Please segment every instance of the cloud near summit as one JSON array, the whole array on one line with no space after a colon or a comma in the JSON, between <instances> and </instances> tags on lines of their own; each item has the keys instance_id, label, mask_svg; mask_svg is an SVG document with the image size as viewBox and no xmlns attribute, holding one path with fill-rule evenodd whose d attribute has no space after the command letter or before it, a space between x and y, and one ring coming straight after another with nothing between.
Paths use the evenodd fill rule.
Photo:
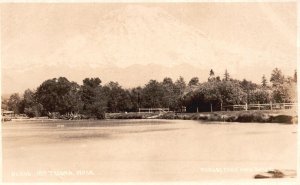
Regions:
<instances>
[{"instance_id":1,"label":"cloud near summit","mask_svg":"<svg viewBox=\"0 0 300 185\"><path fill-rule=\"evenodd\" d=\"M254 72L258 75L269 74L275 65L284 71L291 74L296 67L296 9L293 3L278 4L270 3L226 3L206 3L184 4L175 4L41 4L28 4L2 5L3 14L2 23L2 58L3 80L14 80L16 71L25 71L35 67L50 66L55 69L62 65L69 66L71 70L75 68L83 68L87 66L92 69L109 67L126 68L136 64L142 65L157 64L167 67L171 67L186 63L205 71L212 68L221 73L227 68L235 78L252 78ZM78 73L69 78L77 79ZM42 77L36 76L40 81L42 81ZM4 90L11 88L3 86ZM261 66L261 69L257 69L257 65ZM27 79L26 72L23 79ZM114 74L112 69L112 79ZM56 74L62 76L65 74Z\"/></svg>"}]
</instances>

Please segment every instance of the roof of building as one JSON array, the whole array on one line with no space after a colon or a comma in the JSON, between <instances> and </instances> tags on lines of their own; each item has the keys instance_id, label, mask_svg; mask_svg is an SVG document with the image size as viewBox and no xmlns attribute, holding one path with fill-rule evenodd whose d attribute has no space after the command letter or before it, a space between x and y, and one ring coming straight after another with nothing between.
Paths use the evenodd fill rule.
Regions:
<instances>
[{"instance_id":1,"label":"roof of building","mask_svg":"<svg viewBox=\"0 0 300 185\"><path fill-rule=\"evenodd\" d=\"M15 111L2 110L2 113L7 114L13 114L14 112Z\"/></svg>"}]
</instances>

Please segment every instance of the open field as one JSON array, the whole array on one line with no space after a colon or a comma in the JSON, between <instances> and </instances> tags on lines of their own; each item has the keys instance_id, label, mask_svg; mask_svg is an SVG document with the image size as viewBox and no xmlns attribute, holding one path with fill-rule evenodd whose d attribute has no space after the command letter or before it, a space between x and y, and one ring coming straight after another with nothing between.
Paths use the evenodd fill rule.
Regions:
<instances>
[{"instance_id":1,"label":"open field","mask_svg":"<svg viewBox=\"0 0 300 185\"><path fill-rule=\"evenodd\" d=\"M146 119L144 120L112 120L90 121L40 121L6 122L2 124L3 146L3 177L5 182L28 182L39 181L43 182L82 181L120 182L129 181L193 181L216 180L233 180L252 179L255 174L271 169L296 170L296 159L297 125L248 123L248 124L213 122L206 124L202 121L188 120L162 120Z\"/></svg>"}]
</instances>

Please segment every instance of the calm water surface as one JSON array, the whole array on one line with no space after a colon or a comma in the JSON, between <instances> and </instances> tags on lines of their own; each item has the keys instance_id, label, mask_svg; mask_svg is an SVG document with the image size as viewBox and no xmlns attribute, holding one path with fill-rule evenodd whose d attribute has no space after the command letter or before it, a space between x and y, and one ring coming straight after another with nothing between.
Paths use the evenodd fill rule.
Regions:
<instances>
[{"instance_id":1,"label":"calm water surface","mask_svg":"<svg viewBox=\"0 0 300 185\"><path fill-rule=\"evenodd\" d=\"M108 120L104 121L36 121L8 122L2 123L3 169L3 181L16 182L24 181L28 182L39 181L55 182L70 181L107 181L113 182L136 181L194 181L226 179L251 179L253 175L267 169L296 169L296 157L297 125L293 125L250 123L222 123L214 122L204 123L199 121L181 120Z\"/></svg>"}]
</instances>

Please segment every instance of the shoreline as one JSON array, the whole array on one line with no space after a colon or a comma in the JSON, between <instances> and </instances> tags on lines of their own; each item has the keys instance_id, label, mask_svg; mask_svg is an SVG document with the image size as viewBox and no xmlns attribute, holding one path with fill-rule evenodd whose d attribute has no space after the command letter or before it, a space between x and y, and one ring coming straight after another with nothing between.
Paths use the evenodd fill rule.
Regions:
<instances>
[{"instance_id":1,"label":"shoreline","mask_svg":"<svg viewBox=\"0 0 300 185\"><path fill-rule=\"evenodd\" d=\"M173 119L182 120L201 120L209 122L211 121L230 122L238 122L245 123L249 122L270 123L278 123L293 124L297 124L298 120L297 112L291 110L287 111L278 110L269 111L271 110L250 110L248 111L226 111L210 112L188 113L179 113L169 112L161 114L162 113L114 113L112 114L108 113L107 116L108 119L156 119L175 120Z\"/></svg>"},{"instance_id":2,"label":"shoreline","mask_svg":"<svg viewBox=\"0 0 300 185\"><path fill-rule=\"evenodd\" d=\"M285 111L233 111L223 112L219 111L221 112L198 113L192 113L172 114L168 114L168 113L161 116L161 118L166 119L172 119L193 120L198 120L211 121L232 122L249 123L253 122L266 123L278 123L293 124L297 124L298 120L298 117L296 113L289 112Z\"/></svg>"},{"instance_id":3,"label":"shoreline","mask_svg":"<svg viewBox=\"0 0 300 185\"><path fill-rule=\"evenodd\" d=\"M173 120L200 120L208 122L218 121L223 122L232 122L249 123L253 122L264 123L273 123L294 124L298 124L298 117L295 111L291 111L273 110L274 111L266 110L251 110L247 111L226 111L210 112L188 113L177 113L173 112L159 113L138 112L120 113L106 113L105 120L112 120L116 119L118 120L127 119L125 120L132 119L150 119ZM24 121L55 121L66 120L70 121L91 120L89 119L55 119L44 117L39 118L15 118L17 119L12 118L11 121L15 122Z\"/></svg>"}]
</instances>

